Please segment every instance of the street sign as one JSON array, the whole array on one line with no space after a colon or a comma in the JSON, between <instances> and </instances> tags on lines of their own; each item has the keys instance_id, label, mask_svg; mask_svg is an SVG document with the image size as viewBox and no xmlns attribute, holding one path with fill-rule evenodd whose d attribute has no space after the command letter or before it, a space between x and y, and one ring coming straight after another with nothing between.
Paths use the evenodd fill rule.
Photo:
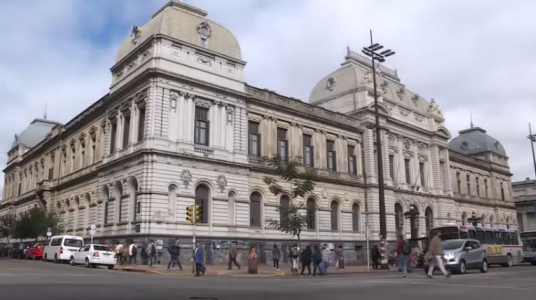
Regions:
<instances>
[{"instance_id":1,"label":"street sign","mask_svg":"<svg viewBox=\"0 0 536 300\"><path fill-rule=\"evenodd\" d=\"M96 229L96 227L93 223L90 227L90 230L95 231Z\"/></svg>"},{"instance_id":2,"label":"street sign","mask_svg":"<svg viewBox=\"0 0 536 300\"><path fill-rule=\"evenodd\" d=\"M93 229L90 230L90 235L92 236L96 234L96 231Z\"/></svg>"},{"instance_id":3,"label":"street sign","mask_svg":"<svg viewBox=\"0 0 536 300\"><path fill-rule=\"evenodd\" d=\"M47 237L51 237L52 236L52 232L49 231L46 233Z\"/></svg>"}]
</instances>

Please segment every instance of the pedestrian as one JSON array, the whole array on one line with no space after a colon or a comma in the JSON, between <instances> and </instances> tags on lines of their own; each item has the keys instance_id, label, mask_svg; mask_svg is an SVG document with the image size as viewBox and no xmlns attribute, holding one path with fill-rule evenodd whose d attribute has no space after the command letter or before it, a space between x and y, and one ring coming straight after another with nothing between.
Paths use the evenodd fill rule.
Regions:
<instances>
[{"instance_id":1,"label":"pedestrian","mask_svg":"<svg viewBox=\"0 0 536 300\"><path fill-rule=\"evenodd\" d=\"M336 268L337 270L346 268L345 267L344 264L344 255L343 248L342 246L338 246L338 247L335 251Z\"/></svg>"},{"instance_id":2,"label":"pedestrian","mask_svg":"<svg viewBox=\"0 0 536 300\"><path fill-rule=\"evenodd\" d=\"M274 270L280 271L279 270L279 266L280 256L281 254L279 249L277 245L278 244L274 244L273 246L272 253L272 257Z\"/></svg>"},{"instance_id":3,"label":"pedestrian","mask_svg":"<svg viewBox=\"0 0 536 300\"><path fill-rule=\"evenodd\" d=\"M137 263L137 246L132 241L131 244L129 246L129 264L132 265L136 265Z\"/></svg>"},{"instance_id":4,"label":"pedestrian","mask_svg":"<svg viewBox=\"0 0 536 300\"><path fill-rule=\"evenodd\" d=\"M155 243L154 245L154 240L151 239L148 245L146 250L147 252L149 262L149 266L152 267L155 263L157 253Z\"/></svg>"},{"instance_id":5,"label":"pedestrian","mask_svg":"<svg viewBox=\"0 0 536 300\"><path fill-rule=\"evenodd\" d=\"M319 274L320 276L321 274L322 255L322 254L318 246L316 244L313 249L312 259L313 261L313 276L316 276L317 270L318 268Z\"/></svg>"},{"instance_id":6,"label":"pedestrian","mask_svg":"<svg viewBox=\"0 0 536 300\"><path fill-rule=\"evenodd\" d=\"M174 244L173 244L168 247L168 251L170 255L170 260L168 264L167 269L170 269L171 267L175 267L176 263L180 268L181 271L182 269L182 267L178 258L180 254L180 250L178 244L176 243Z\"/></svg>"},{"instance_id":7,"label":"pedestrian","mask_svg":"<svg viewBox=\"0 0 536 300\"><path fill-rule=\"evenodd\" d=\"M402 235L399 235L398 240L397 249L396 247L397 259L397 264L398 268L402 273L404 278L408 277L407 276L407 267L408 257L410 253L410 250L409 243L407 243Z\"/></svg>"},{"instance_id":8,"label":"pedestrian","mask_svg":"<svg viewBox=\"0 0 536 300\"><path fill-rule=\"evenodd\" d=\"M380 265L379 258L380 260L380 253L378 245L374 245L374 246L371 250L371 254L372 268L375 269L379 269Z\"/></svg>"},{"instance_id":9,"label":"pedestrian","mask_svg":"<svg viewBox=\"0 0 536 300\"><path fill-rule=\"evenodd\" d=\"M433 275L434 269L437 265L446 278L450 278L451 274L446 271L442 260L443 254L440 233L437 231L431 240L428 248L429 250L429 255L431 259L427 276L428 278L433 279Z\"/></svg>"},{"instance_id":10,"label":"pedestrian","mask_svg":"<svg viewBox=\"0 0 536 300\"><path fill-rule=\"evenodd\" d=\"M293 274L297 274L298 272L298 265L299 253L299 249L297 245L294 245L292 248L289 256L290 256L292 264L291 269L291 270Z\"/></svg>"},{"instance_id":11,"label":"pedestrian","mask_svg":"<svg viewBox=\"0 0 536 300\"><path fill-rule=\"evenodd\" d=\"M324 245L321 252L322 254L321 274L324 275L326 275L328 271L329 266L331 262L331 251L326 243Z\"/></svg>"},{"instance_id":12,"label":"pedestrian","mask_svg":"<svg viewBox=\"0 0 536 300\"><path fill-rule=\"evenodd\" d=\"M122 261L121 264L123 265L127 265L129 254L129 247L127 247L127 243L126 242L121 251L121 257Z\"/></svg>"},{"instance_id":13,"label":"pedestrian","mask_svg":"<svg viewBox=\"0 0 536 300\"><path fill-rule=\"evenodd\" d=\"M122 258L123 250L123 245L119 242L118 242L115 248L116 258L118 264L121 265L122 265L123 260Z\"/></svg>"},{"instance_id":14,"label":"pedestrian","mask_svg":"<svg viewBox=\"0 0 536 300\"><path fill-rule=\"evenodd\" d=\"M301 272L301 276L305 275L304 274L305 268L307 268L308 272L308 276L311 276L311 268L312 252L310 246L308 245L305 250L301 252L300 256L302 267Z\"/></svg>"},{"instance_id":15,"label":"pedestrian","mask_svg":"<svg viewBox=\"0 0 536 300\"><path fill-rule=\"evenodd\" d=\"M258 257L256 253L256 249L254 245L250 246L248 257L248 273L251 274L257 274L258 272Z\"/></svg>"},{"instance_id":16,"label":"pedestrian","mask_svg":"<svg viewBox=\"0 0 536 300\"><path fill-rule=\"evenodd\" d=\"M239 270L241 269L241 267L237 262L237 258L238 252L235 246L234 248L234 245L229 253L228 271L232 269L232 264L236 265Z\"/></svg>"},{"instance_id":17,"label":"pedestrian","mask_svg":"<svg viewBox=\"0 0 536 300\"><path fill-rule=\"evenodd\" d=\"M199 244L198 244L196 248L194 253L195 263L196 275L194 276L198 277L202 274L203 275L205 275L206 269L203 264L203 250Z\"/></svg>"}]
</instances>

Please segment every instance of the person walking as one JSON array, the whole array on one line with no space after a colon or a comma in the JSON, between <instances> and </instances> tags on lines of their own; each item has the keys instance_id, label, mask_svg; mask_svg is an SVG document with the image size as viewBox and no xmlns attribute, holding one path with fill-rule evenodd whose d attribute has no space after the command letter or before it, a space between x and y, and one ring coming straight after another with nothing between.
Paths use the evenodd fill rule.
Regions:
<instances>
[{"instance_id":1,"label":"person walking","mask_svg":"<svg viewBox=\"0 0 536 300\"><path fill-rule=\"evenodd\" d=\"M399 234L397 248L396 247L397 256L397 264L398 268L402 273L404 278L408 277L407 276L407 269L408 255L410 254L409 247L408 243L405 241L403 236Z\"/></svg>"},{"instance_id":2,"label":"person walking","mask_svg":"<svg viewBox=\"0 0 536 300\"><path fill-rule=\"evenodd\" d=\"M198 277L202 274L203 275L205 275L206 271L206 269L203 264L203 258L204 254L203 253L203 249L199 246L201 245L197 245L197 246L194 253L195 261L196 277Z\"/></svg>"},{"instance_id":3,"label":"person walking","mask_svg":"<svg viewBox=\"0 0 536 300\"><path fill-rule=\"evenodd\" d=\"M121 265L122 265L123 261L122 257L123 251L123 246L119 241L115 248L116 258L118 264Z\"/></svg>"},{"instance_id":4,"label":"person walking","mask_svg":"<svg viewBox=\"0 0 536 300\"><path fill-rule=\"evenodd\" d=\"M321 252L322 254L321 274L324 275L326 275L328 271L329 266L331 262L331 257L330 259L331 253L331 251L326 243L324 245Z\"/></svg>"},{"instance_id":5,"label":"person walking","mask_svg":"<svg viewBox=\"0 0 536 300\"><path fill-rule=\"evenodd\" d=\"M316 276L317 270L318 268L319 274L320 276L321 274L321 270L322 258L322 254L318 246L316 244L313 249L312 259L313 263L313 276Z\"/></svg>"},{"instance_id":6,"label":"person walking","mask_svg":"<svg viewBox=\"0 0 536 300\"><path fill-rule=\"evenodd\" d=\"M180 268L182 271L182 267L178 259L179 253L179 249L177 244L176 243L172 245L171 244L168 248L168 251L170 255L170 260L168 264L167 269L169 269L173 267L177 264Z\"/></svg>"},{"instance_id":7,"label":"person walking","mask_svg":"<svg viewBox=\"0 0 536 300\"><path fill-rule=\"evenodd\" d=\"M229 259L228 266L228 270L231 270L233 264L237 266L238 270L242 269L241 268L241 267L237 262L237 256L238 252L236 248L237 247L232 247L231 251L229 253Z\"/></svg>"},{"instance_id":8,"label":"person walking","mask_svg":"<svg viewBox=\"0 0 536 300\"><path fill-rule=\"evenodd\" d=\"M443 254L440 236L440 232L436 232L430 242L429 247L429 254L431 259L427 276L428 278L433 279L433 273L436 266L440 267L439 268L446 278L450 278L451 274L445 270L442 259Z\"/></svg>"},{"instance_id":9,"label":"person walking","mask_svg":"<svg viewBox=\"0 0 536 300\"><path fill-rule=\"evenodd\" d=\"M380 260L380 252L378 246L379 245L374 245L374 246L371 250L371 254L372 268L375 269L379 269L380 265L379 258Z\"/></svg>"},{"instance_id":10,"label":"person walking","mask_svg":"<svg viewBox=\"0 0 536 300\"><path fill-rule=\"evenodd\" d=\"M302 277L304 274L305 268L307 268L308 272L308 276L311 276L311 268L312 252L310 246L308 245L305 250L301 252L300 256L301 264L302 264L301 275Z\"/></svg>"},{"instance_id":11,"label":"person walking","mask_svg":"<svg viewBox=\"0 0 536 300\"><path fill-rule=\"evenodd\" d=\"M122 251L121 260L122 260L121 264L123 265L127 265L129 256L129 247L128 247L126 242L121 251Z\"/></svg>"},{"instance_id":12,"label":"person walking","mask_svg":"<svg viewBox=\"0 0 536 300\"><path fill-rule=\"evenodd\" d=\"M251 245L250 248L248 256L248 273L251 274L257 274L258 272L258 257L256 253L256 249L255 246Z\"/></svg>"},{"instance_id":13,"label":"person walking","mask_svg":"<svg viewBox=\"0 0 536 300\"><path fill-rule=\"evenodd\" d=\"M336 265L335 265L337 270L346 268L345 267L344 264L344 255L343 248L342 246L338 246L338 247L335 251L335 255Z\"/></svg>"},{"instance_id":14,"label":"person walking","mask_svg":"<svg viewBox=\"0 0 536 300\"><path fill-rule=\"evenodd\" d=\"M297 245L294 245L291 250L290 255L292 266L291 265L291 270L293 274L297 274L298 272L298 265L299 253L299 249Z\"/></svg>"},{"instance_id":15,"label":"person walking","mask_svg":"<svg viewBox=\"0 0 536 300\"><path fill-rule=\"evenodd\" d=\"M281 254L279 249L277 245L278 244L274 244L273 246L272 253L272 257L274 270L280 271L279 270L279 266L280 256Z\"/></svg>"},{"instance_id":16,"label":"person walking","mask_svg":"<svg viewBox=\"0 0 536 300\"><path fill-rule=\"evenodd\" d=\"M137 247L132 241L131 244L129 246L129 265L136 265L137 263Z\"/></svg>"},{"instance_id":17,"label":"person walking","mask_svg":"<svg viewBox=\"0 0 536 300\"><path fill-rule=\"evenodd\" d=\"M149 266L152 267L155 263L157 253L155 243L154 245L154 240L151 239L149 244L148 245L146 250L147 252L149 262Z\"/></svg>"}]
</instances>

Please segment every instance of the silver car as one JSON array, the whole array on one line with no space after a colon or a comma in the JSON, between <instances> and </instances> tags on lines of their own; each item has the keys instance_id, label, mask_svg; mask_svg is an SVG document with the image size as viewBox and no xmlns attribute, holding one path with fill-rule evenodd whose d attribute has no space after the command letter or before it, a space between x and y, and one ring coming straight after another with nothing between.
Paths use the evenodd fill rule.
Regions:
<instances>
[{"instance_id":1,"label":"silver car","mask_svg":"<svg viewBox=\"0 0 536 300\"><path fill-rule=\"evenodd\" d=\"M472 239L456 239L452 240L446 240L442 242L442 247L444 254L444 261L446 261L445 267L449 270L455 273L464 274L467 269L479 269L481 273L486 273L488 270L488 263L485 257L485 250L479 242L479 241Z\"/></svg>"}]
</instances>

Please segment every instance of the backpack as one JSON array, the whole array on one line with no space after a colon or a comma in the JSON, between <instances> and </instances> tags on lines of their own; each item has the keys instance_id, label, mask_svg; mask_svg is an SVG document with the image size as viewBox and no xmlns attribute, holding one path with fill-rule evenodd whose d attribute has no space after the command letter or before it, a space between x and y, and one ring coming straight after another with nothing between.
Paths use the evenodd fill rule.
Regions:
<instances>
[{"instance_id":1,"label":"backpack","mask_svg":"<svg viewBox=\"0 0 536 300\"><path fill-rule=\"evenodd\" d=\"M134 245L132 248L132 254L134 257L137 253L137 247Z\"/></svg>"},{"instance_id":2,"label":"backpack","mask_svg":"<svg viewBox=\"0 0 536 300\"><path fill-rule=\"evenodd\" d=\"M151 244L150 247L151 247L150 252L151 255L156 255L156 248L154 244Z\"/></svg>"},{"instance_id":3,"label":"backpack","mask_svg":"<svg viewBox=\"0 0 536 300\"><path fill-rule=\"evenodd\" d=\"M402 252L403 255L407 255L411 254L411 245L407 242L406 241L403 249Z\"/></svg>"}]
</instances>

